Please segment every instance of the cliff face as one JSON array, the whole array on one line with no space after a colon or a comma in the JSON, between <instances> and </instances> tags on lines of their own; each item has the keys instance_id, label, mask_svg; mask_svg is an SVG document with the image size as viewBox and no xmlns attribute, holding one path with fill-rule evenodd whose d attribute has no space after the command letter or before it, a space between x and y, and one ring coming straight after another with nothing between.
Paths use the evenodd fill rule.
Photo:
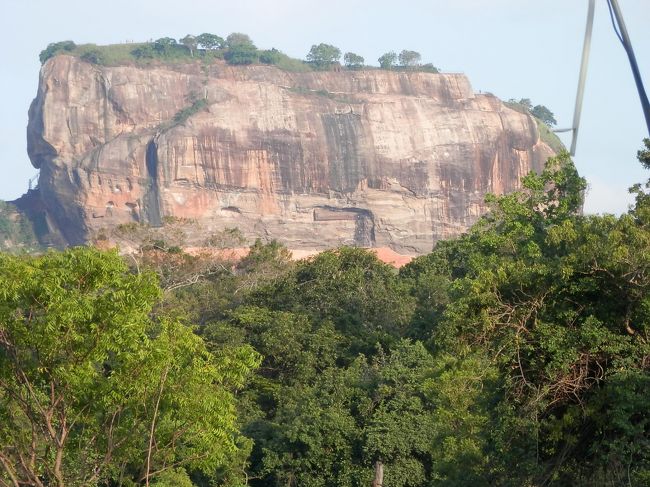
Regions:
<instances>
[{"instance_id":1,"label":"cliff face","mask_svg":"<svg viewBox=\"0 0 650 487\"><path fill-rule=\"evenodd\" d=\"M428 252L435 241L465 231L485 209L482 201L486 192L501 193L517 189L520 178L532 169L539 170L552 151L540 138L533 118L507 108L493 95L473 93L466 76L455 74L403 73L377 70L303 73L288 73L269 66L231 67L221 63L204 67L200 63L171 67L98 67L64 55L52 58L42 67L38 93L29 111L28 150L33 165L40 169L39 189L51 219L70 244L84 243L100 229L135 221L158 225L168 216L198 220L193 244L226 227L238 227L246 237L277 238L290 248L319 249L347 244L390 248L403 254Z\"/></svg>"}]
</instances>

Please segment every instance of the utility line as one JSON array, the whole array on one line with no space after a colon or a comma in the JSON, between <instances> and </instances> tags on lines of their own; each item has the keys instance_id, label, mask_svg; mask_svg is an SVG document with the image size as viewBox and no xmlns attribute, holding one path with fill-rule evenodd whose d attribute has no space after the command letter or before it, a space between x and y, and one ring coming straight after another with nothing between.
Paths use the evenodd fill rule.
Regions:
<instances>
[{"instance_id":1,"label":"utility line","mask_svg":"<svg viewBox=\"0 0 650 487\"><path fill-rule=\"evenodd\" d=\"M623 46L628 56L630 64L639 95L649 135L650 135L650 103L646 93L632 46L623 18L622 13L617 0L607 0L610 17L615 34ZM572 132L572 141L570 150L570 154L574 157L576 149L584 92L593 27L593 23L595 7L595 0L589 0L586 29L579 78L573 122L571 128L559 129L555 129L554 132Z\"/></svg>"},{"instance_id":2,"label":"utility line","mask_svg":"<svg viewBox=\"0 0 650 487\"><path fill-rule=\"evenodd\" d=\"M616 22L613 11L612 6L609 0L607 0L607 4L609 12L612 25L615 32L620 42L624 45L624 41L623 38L620 33L617 25Z\"/></svg>"},{"instance_id":3,"label":"utility line","mask_svg":"<svg viewBox=\"0 0 650 487\"><path fill-rule=\"evenodd\" d=\"M614 29L627 54L639 95L643 111L645 118L649 136L650 136L650 103L647 96L632 46L623 18L622 13L617 0L607 0Z\"/></svg>"}]
</instances>

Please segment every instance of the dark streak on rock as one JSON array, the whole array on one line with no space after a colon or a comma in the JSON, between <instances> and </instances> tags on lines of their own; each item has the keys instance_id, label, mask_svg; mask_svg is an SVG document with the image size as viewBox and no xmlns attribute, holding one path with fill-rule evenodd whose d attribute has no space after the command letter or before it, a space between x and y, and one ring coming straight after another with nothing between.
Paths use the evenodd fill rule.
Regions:
<instances>
[{"instance_id":1,"label":"dark streak on rock","mask_svg":"<svg viewBox=\"0 0 650 487\"><path fill-rule=\"evenodd\" d=\"M158 161L157 146L153 138L147 145L145 162L148 176L148 185L147 190L143 198L143 210L146 222L153 227L157 227L162 226L162 215L160 201L160 195L158 177Z\"/></svg>"},{"instance_id":2,"label":"dark streak on rock","mask_svg":"<svg viewBox=\"0 0 650 487\"><path fill-rule=\"evenodd\" d=\"M364 131L359 118L351 114L336 115L332 114L323 114L321 117L327 141L329 165L329 188L334 191L349 193L355 191L360 181L366 177L366 167L360 153L360 142Z\"/></svg>"}]
</instances>

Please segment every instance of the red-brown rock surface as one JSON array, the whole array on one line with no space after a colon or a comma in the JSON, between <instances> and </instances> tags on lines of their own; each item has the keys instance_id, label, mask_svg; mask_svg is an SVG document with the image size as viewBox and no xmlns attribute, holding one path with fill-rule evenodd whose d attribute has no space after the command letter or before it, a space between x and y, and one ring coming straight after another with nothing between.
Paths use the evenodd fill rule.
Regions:
<instances>
[{"instance_id":1,"label":"red-brown rock surface","mask_svg":"<svg viewBox=\"0 0 650 487\"><path fill-rule=\"evenodd\" d=\"M60 54L42 67L38 92L30 110L28 149L32 163L40 170L39 188L51 222L70 244L85 242L101 229L136 220L159 226L166 216L195 219L199 225L187 244L200 245L207 235L227 227L236 227L248 238L276 238L292 249L317 250L346 244L389 248L403 255L428 252L436 240L458 234L468 228L485 209L483 202L486 192L501 193L517 188L521 177L532 169L539 170L552 151L539 137L536 122L530 116L513 111L492 95L474 93L465 75L392 72L382 70L290 73L268 66L231 67L224 64L144 67L100 67ZM185 119L181 112L194 104L198 110Z\"/></svg>"}]
</instances>

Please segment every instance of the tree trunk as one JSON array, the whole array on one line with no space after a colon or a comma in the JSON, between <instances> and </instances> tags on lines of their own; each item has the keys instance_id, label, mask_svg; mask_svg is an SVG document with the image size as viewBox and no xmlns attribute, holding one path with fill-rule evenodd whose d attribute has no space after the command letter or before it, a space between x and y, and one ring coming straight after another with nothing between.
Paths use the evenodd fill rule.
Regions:
<instances>
[{"instance_id":1,"label":"tree trunk","mask_svg":"<svg viewBox=\"0 0 650 487\"><path fill-rule=\"evenodd\" d=\"M380 461L376 461L374 469L374 478L372 483L372 487L382 487L383 485L383 474L384 472L383 467L383 463Z\"/></svg>"}]
</instances>

